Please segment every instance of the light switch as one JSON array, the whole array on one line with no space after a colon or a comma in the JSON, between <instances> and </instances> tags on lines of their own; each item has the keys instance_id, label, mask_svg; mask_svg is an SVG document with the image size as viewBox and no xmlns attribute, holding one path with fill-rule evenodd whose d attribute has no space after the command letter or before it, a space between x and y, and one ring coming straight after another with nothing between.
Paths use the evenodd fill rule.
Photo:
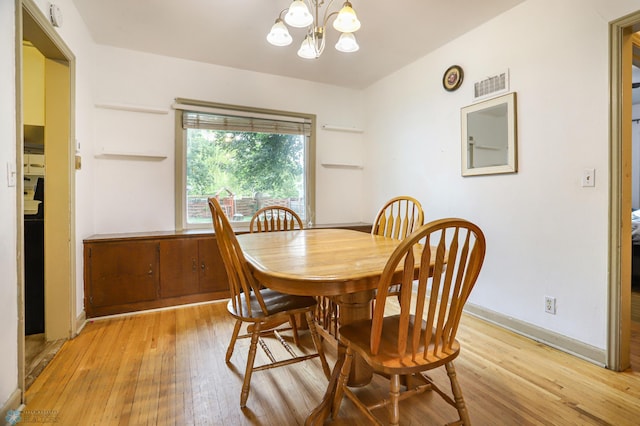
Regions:
<instances>
[{"instance_id":1,"label":"light switch","mask_svg":"<svg viewBox=\"0 0 640 426\"><path fill-rule=\"evenodd\" d=\"M588 168L583 170L582 179L582 187L594 187L595 185L595 169L591 168Z\"/></svg>"},{"instance_id":2,"label":"light switch","mask_svg":"<svg viewBox=\"0 0 640 426\"><path fill-rule=\"evenodd\" d=\"M15 187L16 185L16 168L15 163L9 162L8 161L6 166L7 170L7 183L8 187Z\"/></svg>"}]
</instances>

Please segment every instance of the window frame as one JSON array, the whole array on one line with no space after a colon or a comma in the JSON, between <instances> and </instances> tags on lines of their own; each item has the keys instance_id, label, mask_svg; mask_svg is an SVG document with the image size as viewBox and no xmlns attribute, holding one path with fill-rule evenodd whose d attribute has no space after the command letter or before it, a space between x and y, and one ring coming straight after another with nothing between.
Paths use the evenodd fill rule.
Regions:
<instances>
[{"instance_id":1,"label":"window frame","mask_svg":"<svg viewBox=\"0 0 640 426\"><path fill-rule=\"evenodd\" d=\"M211 229L211 223L187 224L186 170L187 140L187 131L182 126L183 112L190 111L218 113L224 111L230 114L249 116L253 114L263 117L288 117L309 120L311 124L309 137L307 139L305 149L305 208L306 214L305 227L311 227L315 222L315 203L316 147L316 115L304 113L244 106L180 98L176 98L173 107L175 111L175 221L175 227L177 231ZM247 231L249 225L248 223L234 223L234 228L238 231Z\"/></svg>"}]
</instances>

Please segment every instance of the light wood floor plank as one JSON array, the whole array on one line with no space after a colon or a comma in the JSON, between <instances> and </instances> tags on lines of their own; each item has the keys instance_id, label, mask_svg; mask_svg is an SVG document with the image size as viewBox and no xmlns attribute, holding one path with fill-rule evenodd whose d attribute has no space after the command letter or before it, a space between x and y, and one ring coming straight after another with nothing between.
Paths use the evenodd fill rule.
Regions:
<instances>
[{"instance_id":1,"label":"light wood floor plank","mask_svg":"<svg viewBox=\"0 0 640 426\"><path fill-rule=\"evenodd\" d=\"M226 301L89 322L78 337L66 343L27 391L26 415L42 410L55 413L56 425L244 425L276 426L303 424L308 413L321 399L327 383L317 360L254 373L247 408L240 410L239 401L249 341L244 339L238 341L230 364L225 364L224 357L234 323L226 312ZM633 369L620 373L610 371L469 316L464 316L459 332L462 352L455 363L458 377L474 425L608 425L623 426L640 424L640 325L633 323ZM442 424L454 418L453 409L431 393L401 402L401 424L423 425ZM364 425L368 423L346 399L334 424ZM372 386L354 390L366 398L388 390L387 381L375 376ZM313 348L307 331L300 335L305 351ZM431 375L438 383L447 383L444 372L436 371ZM336 362L334 349L326 347L329 364ZM259 350L256 362L265 362L265 355ZM385 419L384 408L376 412Z\"/></svg>"}]
</instances>

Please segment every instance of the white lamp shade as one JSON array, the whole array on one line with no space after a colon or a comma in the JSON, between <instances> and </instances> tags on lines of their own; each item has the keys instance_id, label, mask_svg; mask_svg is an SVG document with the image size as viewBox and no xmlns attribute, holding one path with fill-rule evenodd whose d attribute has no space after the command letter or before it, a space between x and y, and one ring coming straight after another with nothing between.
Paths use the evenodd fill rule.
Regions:
<instances>
[{"instance_id":1,"label":"white lamp shade","mask_svg":"<svg viewBox=\"0 0 640 426\"><path fill-rule=\"evenodd\" d=\"M267 36L267 41L271 44L277 46L286 46L292 44L292 38L288 31L288 30L284 23L281 19L278 19L271 29Z\"/></svg>"},{"instance_id":2,"label":"white lamp shade","mask_svg":"<svg viewBox=\"0 0 640 426\"><path fill-rule=\"evenodd\" d=\"M313 59L317 58L317 53L312 39L310 36L306 36L302 43L300 48L297 53L301 58L308 59Z\"/></svg>"},{"instance_id":3,"label":"white lamp shade","mask_svg":"<svg viewBox=\"0 0 640 426\"><path fill-rule=\"evenodd\" d=\"M338 31L344 33L352 33L361 28L361 24L357 17L355 12L351 6L350 2L345 2L342 8L339 12L336 18L333 23L333 27Z\"/></svg>"},{"instance_id":4,"label":"white lamp shade","mask_svg":"<svg viewBox=\"0 0 640 426\"><path fill-rule=\"evenodd\" d=\"M313 17L309 11L307 6L303 0L294 0L289 7L284 19L287 24L293 27L302 28L309 26L313 23Z\"/></svg>"},{"instance_id":5,"label":"white lamp shade","mask_svg":"<svg viewBox=\"0 0 640 426\"><path fill-rule=\"evenodd\" d=\"M336 42L335 48L339 51L347 53L355 52L359 50L359 46L353 33L342 33L337 43Z\"/></svg>"}]
</instances>

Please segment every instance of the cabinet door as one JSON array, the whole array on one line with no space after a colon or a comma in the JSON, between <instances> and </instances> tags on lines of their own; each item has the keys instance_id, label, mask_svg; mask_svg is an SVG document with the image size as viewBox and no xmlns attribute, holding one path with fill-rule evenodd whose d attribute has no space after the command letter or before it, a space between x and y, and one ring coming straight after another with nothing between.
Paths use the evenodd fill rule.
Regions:
<instances>
[{"instance_id":1,"label":"cabinet door","mask_svg":"<svg viewBox=\"0 0 640 426\"><path fill-rule=\"evenodd\" d=\"M45 156L42 154L29 154L28 163L28 174L30 175L45 176Z\"/></svg>"},{"instance_id":2,"label":"cabinet door","mask_svg":"<svg viewBox=\"0 0 640 426\"><path fill-rule=\"evenodd\" d=\"M96 307L116 305L157 299L157 288L159 280L158 265L158 246L156 242L150 241L130 242L115 242L92 244L88 246L87 260L89 283L88 294L90 306Z\"/></svg>"},{"instance_id":3,"label":"cabinet door","mask_svg":"<svg viewBox=\"0 0 640 426\"><path fill-rule=\"evenodd\" d=\"M228 279L217 243L215 237L203 238L198 240L200 265L200 292L228 291Z\"/></svg>"},{"instance_id":4,"label":"cabinet door","mask_svg":"<svg viewBox=\"0 0 640 426\"><path fill-rule=\"evenodd\" d=\"M161 267L160 282L160 296L163 298L181 296L198 293L199 291L198 280L199 276L198 243L197 239L191 238L184 239L169 239L160 241L160 263Z\"/></svg>"}]
</instances>

